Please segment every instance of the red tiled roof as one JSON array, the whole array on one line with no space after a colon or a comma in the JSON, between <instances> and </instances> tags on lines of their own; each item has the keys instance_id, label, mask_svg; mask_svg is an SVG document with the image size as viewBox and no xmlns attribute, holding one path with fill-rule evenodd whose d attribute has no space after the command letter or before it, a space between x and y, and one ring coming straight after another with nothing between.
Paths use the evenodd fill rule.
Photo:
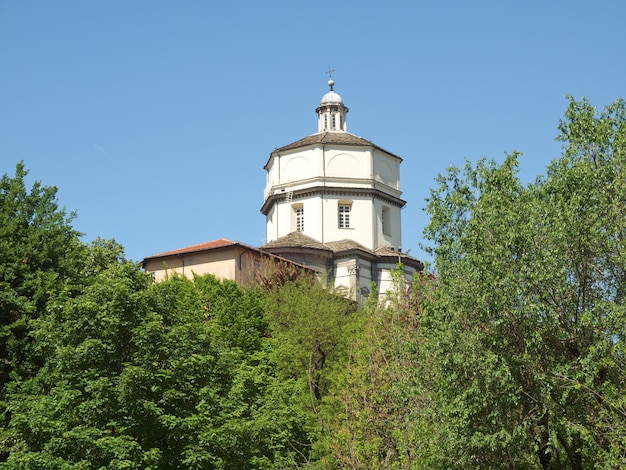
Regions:
<instances>
[{"instance_id":1,"label":"red tiled roof","mask_svg":"<svg viewBox=\"0 0 626 470\"><path fill-rule=\"evenodd\" d=\"M267 252L265 252L261 249L228 239L223 238L221 239L215 240L194 245L178 249L152 255L145 257L143 261L144 265L147 260L160 258L182 254L185 254L222 248L233 246L238 246L250 251L256 252L262 255L269 256L274 259L289 263L295 266L314 271L314 269L303 264L295 262L287 258Z\"/></svg>"},{"instance_id":2,"label":"red tiled roof","mask_svg":"<svg viewBox=\"0 0 626 470\"><path fill-rule=\"evenodd\" d=\"M152 255L146 257L145 260L149 259L158 258L175 255L208 250L236 245L246 246L237 242L227 239L223 238L221 239L215 240L194 245L178 249L156 254ZM255 248L249 247L250 248L256 250Z\"/></svg>"}]
</instances>

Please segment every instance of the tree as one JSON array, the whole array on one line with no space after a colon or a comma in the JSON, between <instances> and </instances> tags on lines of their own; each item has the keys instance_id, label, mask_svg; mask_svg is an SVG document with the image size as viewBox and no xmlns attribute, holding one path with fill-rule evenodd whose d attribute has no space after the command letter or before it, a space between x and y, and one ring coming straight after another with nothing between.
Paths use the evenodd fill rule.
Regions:
<instances>
[{"instance_id":1,"label":"tree","mask_svg":"<svg viewBox=\"0 0 626 470\"><path fill-rule=\"evenodd\" d=\"M133 262L115 265L99 274L91 286L74 298L61 298L50 307L49 314L31 322L34 345L39 355L47 359L34 377L11 383L8 392L8 409L12 417L3 436L8 448L7 468L97 468L105 466L112 468L148 468L160 456L158 448L142 448L140 440L133 435L133 417L143 409L131 410L129 398L122 393L130 379L124 374L136 369L128 367L133 359L132 338L136 329L148 315L148 308L144 299L149 279ZM145 418L145 426L149 425L149 419Z\"/></svg>"},{"instance_id":2,"label":"tree","mask_svg":"<svg viewBox=\"0 0 626 470\"><path fill-rule=\"evenodd\" d=\"M8 394L8 406L12 419L0 437L8 456L4 468L84 468L199 469L278 468L293 467L302 461L303 414L295 404L292 384L280 380L261 339L266 333L264 317L264 297L260 291L245 290L233 282L216 280L213 276L198 277L193 281L177 275L155 285L136 263L118 262L99 272L82 293L74 298L59 298L50 309L50 314L33 321L32 333L38 353L47 360L33 378L11 383Z\"/></svg>"},{"instance_id":3,"label":"tree","mask_svg":"<svg viewBox=\"0 0 626 470\"><path fill-rule=\"evenodd\" d=\"M25 180L28 174L21 162L16 167L14 178L4 174L0 180L0 401L10 380L34 375L42 360L32 355L28 321L40 317L50 299L64 290L72 290L81 277L81 265L86 249L79 239L80 235L71 225L73 217L58 206L55 187L44 186L36 181L28 191Z\"/></svg>"},{"instance_id":4,"label":"tree","mask_svg":"<svg viewBox=\"0 0 626 470\"><path fill-rule=\"evenodd\" d=\"M327 289L317 280L309 275L273 287L269 292L266 311L269 336L267 340L268 353L276 368L276 373L282 382L292 387L295 405L306 419L306 434L300 442L306 445L300 450L306 462L315 462L328 452L324 449L316 449L317 445L333 431L327 424L328 414L324 407L325 400L335 391L335 378L338 370L345 365L349 345L353 338L358 324L357 306L354 302Z\"/></svg>"},{"instance_id":5,"label":"tree","mask_svg":"<svg viewBox=\"0 0 626 470\"><path fill-rule=\"evenodd\" d=\"M612 468L626 465L626 409L623 397L626 386L624 290L626 286L626 210L626 110L620 99L599 114L586 100L570 100L558 137L565 143L563 156L550 165L546 176L525 187L517 176L519 153L509 155L501 165L483 160L438 178L439 187L432 191L427 207L432 220L425 232L434 258L438 281L433 300L426 305L423 324L428 356L435 359L429 379L434 388L433 412L442 417L436 444L429 450L442 467L471 467Z\"/></svg>"},{"instance_id":6,"label":"tree","mask_svg":"<svg viewBox=\"0 0 626 470\"><path fill-rule=\"evenodd\" d=\"M307 389L313 404L321 399L325 392L327 381L324 371L345 344L341 341L350 327L354 313L357 307L353 302L327 289L315 278L306 277L293 281L289 281L271 291L269 295L268 318L271 333L274 339L279 365L288 377L306 377Z\"/></svg>"},{"instance_id":7,"label":"tree","mask_svg":"<svg viewBox=\"0 0 626 470\"><path fill-rule=\"evenodd\" d=\"M408 291L403 268L400 264L392 273L393 287L382 302L374 296L358 314L358 323L351 338L349 353L340 367L336 369L333 379L334 387L323 405L329 432L322 436L317 446L321 468L390 469L424 468L420 455L420 440L428 438L427 418L424 412L429 392L423 379L425 370L429 365L429 361L416 361L416 356L421 358L422 340L420 322L422 314L421 303L431 290L432 280L427 273L417 273Z\"/></svg>"}]
</instances>

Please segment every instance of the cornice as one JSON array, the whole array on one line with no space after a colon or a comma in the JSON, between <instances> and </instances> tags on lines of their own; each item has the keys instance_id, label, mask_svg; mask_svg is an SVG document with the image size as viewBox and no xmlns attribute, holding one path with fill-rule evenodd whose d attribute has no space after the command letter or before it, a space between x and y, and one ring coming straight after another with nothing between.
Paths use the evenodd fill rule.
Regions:
<instances>
[{"instance_id":1,"label":"cornice","mask_svg":"<svg viewBox=\"0 0 626 470\"><path fill-rule=\"evenodd\" d=\"M402 208L406 205L406 201L374 188L360 188L318 186L310 188L295 190L291 193L291 201L307 198L313 196L328 195L354 197L372 197L388 203L397 207ZM276 203L286 201L288 192L287 191L276 194L273 194L267 197L260 211L265 215L268 214L272 206Z\"/></svg>"}]
</instances>

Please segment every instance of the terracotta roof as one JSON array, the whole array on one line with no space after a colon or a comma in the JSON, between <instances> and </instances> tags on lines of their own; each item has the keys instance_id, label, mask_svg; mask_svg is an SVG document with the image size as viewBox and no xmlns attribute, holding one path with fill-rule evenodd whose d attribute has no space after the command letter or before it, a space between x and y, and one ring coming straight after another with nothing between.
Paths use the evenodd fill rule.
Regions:
<instances>
[{"instance_id":1,"label":"terracotta roof","mask_svg":"<svg viewBox=\"0 0 626 470\"><path fill-rule=\"evenodd\" d=\"M253 251L263 255L269 256L275 259L286 262L305 269L314 271L314 269L303 264L295 262L287 258L269 253L264 252L260 249L238 242L223 238L221 239L215 240L194 245L149 256L143 259L144 266L147 260L182 254L185 254L222 248L233 246L239 246L250 251Z\"/></svg>"},{"instance_id":2,"label":"terracotta roof","mask_svg":"<svg viewBox=\"0 0 626 470\"><path fill-rule=\"evenodd\" d=\"M323 144L348 145L372 147L385 152L401 160L402 158L386 150L370 141L347 132L320 132L303 138L297 141L274 150L274 152L279 152L298 148L312 145Z\"/></svg>"},{"instance_id":3,"label":"terracotta roof","mask_svg":"<svg viewBox=\"0 0 626 470\"><path fill-rule=\"evenodd\" d=\"M329 247L315 239L298 231L294 231L262 246L261 249L278 248L287 248L291 247L306 248L320 249L328 251L332 251Z\"/></svg>"},{"instance_id":4,"label":"terracotta roof","mask_svg":"<svg viewBox=\"0 0 626 470\"><path fill-rule=\"evenodd\" d=\"M373 252L357 242L350 239L345 239L337 241L329 242L325 244L299 231L295 231L264 245L259 248L250 246L224 238L165 252L148 256L144 258L144 262L148 260L153 259L171 256L234 246L240 246L248 250L262 253L265 250L273 248L306 248L322 250L337 253L353 250L357 250L380 257L398 257L411 264L422 264L419 260L406 253L391 249L388 245L377 249ZM299 266L306 267L280 256L272 255L278 259L284 260Z\"/></svg>"},{"instance_id":5,"label":"terracotta roof","mask_svg":"<svg viewBox=\"0 0 626 470\"><path fill-rule=\"evenodd\" d=\"M194 245L178 249L156 254L148 256L144 260L150 259L195 252L238 245L255 250L256 249L228 239L223 238L221 239L215 240Z\"/></svg>"}]
</instances>

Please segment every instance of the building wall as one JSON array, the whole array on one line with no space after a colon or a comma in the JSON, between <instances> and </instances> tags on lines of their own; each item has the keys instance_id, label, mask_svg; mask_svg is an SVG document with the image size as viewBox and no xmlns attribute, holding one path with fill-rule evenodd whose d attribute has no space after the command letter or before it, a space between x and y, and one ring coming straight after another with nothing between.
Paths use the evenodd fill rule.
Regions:
<instances>
[{"instance_id":1,"label":"building wall","mask_svg":"<svg viewBox=\"0 0 626 470\"><path fill-rule=\"evenodd\" d=\"M221 279L227 279L241 282L241 270L239 264L243 250L234 247L225 249L175 255L165 257L145 260L144 269L148 272L154 273L155 280L160 281L175 273L183 275L191 279L194 275L212 274Z\"/></svg>"},{"instance_id":2,"label":"building wall","mask_svg":"<svg viewBox=\"0 0 626 470\"><path fill-rule=\"evenodd\" d=\"M376 149L373 153L373 159L374 165L373 174L373 178L377 183L382 183L385 187L400 192L400 160L397 158ZM376 186L383 191L385 188L381 186ZM398 192L397 197L401 196Z\"/></svg>"},{"instance_id":3,"label":"building wall","mask_svg":"<svg viewBox=\"0 0 626 470\"><path fill-rule=\"evenodd\" d=\"M304 233L309 236L323 243L347 239L351 239L372 250L385 246L390 246L396 248L402 248L401 227L401 209L385 201L369 196L357 196L349 194L343 195L337 194L323 195L318 194L308 197L296 197L288 203L276 204L269 213L266 220L267 238L268 242L286 235L296 230L296 209L300 207L304 208ZM350 226L346 228L339 228L339 204L347 204L351 206L350 215ZM387 231L383 231L383 209L389 227Z\"/></svg>"},{"instance_id":4,"label":"building wall","mask_svg":"<svg viewBox=\"0 0 626 470\"><path fill-rule=\"evenodd\" d=\"M389 246L395 249L402 248L401 227L401 208L384 201L377 199L372 206L373 212L373 218L372 225L374 244L373 250L386 246ZM388 225L387 231L383 227L383 213Z\"/></svg>"},{"instance_id":5,"label":"building wall","mask_svg":"<svg viewBox=\"0 0 626 470\"><path fill-rule=\"evenodd\" d=\"M335 195L323 198L323 207L324 211L323 215L324 237L323 242L336 241L346 239L350 239L370 249L374 249L374 244L373 233L370 228L374 222L373 214L371 210L372 198L367 196ZM339 204L351 205L349 228L339 228Z\"/></svg>"},{"instance_id":6,"label":"building wall","mask_svg":"<svg viewBox=\"0 0 626 470\"><path fill-rule=\"evenodd\" d=\"M270 242L296 230L296 208L304 208L304 233L323 243L350 238L372 250L385 246L401 247L400 208L370 196L357 196L348 192L344 195L336 194L342 190L376 189L398 199L401 195L399 177L400 159L381 151L358 147L347 150L343 148L321 147L300 149L273 157L268 167L265 195L276 194L290 195L275 204L266 216L266 241ZM350 228L339 228L338 206L341 201L352 205ZM302 197L297 193L311 188L322 189L323 193ZM388 230L383 231L381 216L384 205L388 210Z\"/></svg>"},{"instance_id":7,"label":"building wall","mask_svg":"<svg viewBox=\"0 0 626 470\"><path fill-rule=\"evenodd\" d=\"M360 303L364 303L368 298L371 286L372 278L372 270L373 266L371 262L357 257L338 258L335 262L335 288L349 295L353 299Z\"/></svg>"},{"instance_id":8,"label":"building wall","mask_svg":"<svg viewBox=\"0 0 626 470\"><path fill-rule=\"evenodd\" d=\"M349 149L321 146L302 149L298 149L279 155L274 155L268 165L266 177L265 198L272 194L281 192L289 188L295 188L299 189L316 186L322 178L331 186L376 188L388 192L396 197L400 197L400 186L399 171L400 159L379 150L357 147Z\"/></svg>"}]
</instances>

